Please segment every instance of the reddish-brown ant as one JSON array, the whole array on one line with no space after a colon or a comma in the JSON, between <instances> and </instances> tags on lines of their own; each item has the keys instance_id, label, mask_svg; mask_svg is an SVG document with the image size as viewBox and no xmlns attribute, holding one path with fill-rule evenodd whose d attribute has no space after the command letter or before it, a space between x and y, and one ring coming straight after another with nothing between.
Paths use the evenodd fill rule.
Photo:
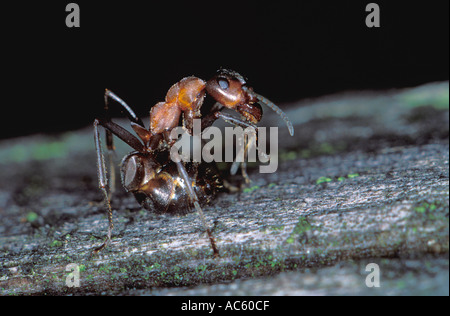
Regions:
<instances>
[{"instance_id":1,"label":"reddish-brown ant","mask_svg":"<svg viewBox=\"0 0 450 316\"><path fill-rule=\"evenodd\" d=\"M247 87L245 79L237 72L221 69L214 77L206 82L194 76L184 78L169 89L164 102L157 103L150 111L150 126L147 130L142 121L125 102L108 89L105 93L105 118L94 120L94 135L97 154L97 168L100 188L104 194L108 212L109 227L107 236L104 242L95 252L99 251L109 244L113 227L112 212L109 198L114 189L114 170L112 162L113 142L113 133L135 150L123 159L121 165L121 178L124 188L135 195L136 199L144 208L158 213L183 214L196 210L209 237L214 254L218 257L218 251L213 237L204 217L200 204L209 202L224 186L214 163L196 162L175 162L170 159L170 149L175 142L170 138L171 130L178 126L181 118L183 127L192 135L194 119L201 119L202 130L210 126L219 118L236 125L244 127L255 127L262 117L262 110L258 102L265 104L276 111L287 124L292 136L294 131L292 125L285 114L269 100L255 93L251 87ZM109 99L113 99L120 104L130 120L137 137L112 121L109 115ZM110 166L110 178L108 182L98 125L105 127ZM201 110L206 92L218 102L210 109L209 113L202 115ZM241 114L242 119L221 112L225 108L231 109Z\"/></svg>"}]
</instances>

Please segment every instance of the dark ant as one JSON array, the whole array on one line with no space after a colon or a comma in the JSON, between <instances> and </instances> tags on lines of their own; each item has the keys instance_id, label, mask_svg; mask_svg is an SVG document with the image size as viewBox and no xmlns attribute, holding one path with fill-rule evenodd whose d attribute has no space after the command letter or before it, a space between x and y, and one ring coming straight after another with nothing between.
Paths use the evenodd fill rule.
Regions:
<instances>
[{"instance_id":1,"label":"dark ant","mask_svg":"<svg viewBox=\"0 0 450 316\"><path fill-rule=\"evenodd\" d=\"M150 111L150 126L147 130L142 121L125 102L108 89L105 93L105 118L94 120L94 134L97 156L97 168L100 188L104 194L107 207L109 224L107 236L103 244L94 250L96 254L110 243L113 224L110 197L114 190L115 175L112 156L114 150L113 133L135 150L123 158L120 169L122 184L127 192L133 193L136 199L144 208L154 212L183 215L196 210L208 235L215 256L219 256L215 241L207 224L200 205L207 203L223 188L223 182L214 164L202 162L175 162L170 159L170 149L175 142L170 137L171 130L178 126L182 114L184 128L192 135L194 119L201 119L202 130L210 126L219 118L238 126L255 128L262 117L262 109L258 102L265 104L277 112L287 124L291 135L294 133L293 126L284 113L275 105L264 97L255 93L251 87L247 87L245 78L233 71L221 69L213 78L206 82L194 76L184 78L169 89L164 102L157 103ZM109 112L109 98L119 103L125 112L137 137L112 121ZM110 173L109 186L98 125L105 127ZM215 99L216 103L206 115L202 116L201 109L206 92ZM226 107L241 114L242 119L221 112Z\"/></svg>"}]
</instances>

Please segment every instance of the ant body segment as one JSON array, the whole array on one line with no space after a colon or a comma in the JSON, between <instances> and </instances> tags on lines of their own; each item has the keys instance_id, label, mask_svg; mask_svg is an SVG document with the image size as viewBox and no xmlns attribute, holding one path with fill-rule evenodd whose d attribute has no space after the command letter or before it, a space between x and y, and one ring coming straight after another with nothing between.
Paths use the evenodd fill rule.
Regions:
<instances>
[{"instance_id":1,"label":"ant body segment","mask_svg":"<svg viewBox=\"0 0 450 316\"><path fill-rule=\"evenodd\" d=\"M223 190L223 182L214 163L198 162L175 162L170 159L170 149L174 143L169 134L182 121L182 125L189 134L193 134L193 121L200 118L202 130L210 126L218 119L222 119L232 124L243 127L255 127L262 117L262 108L258 103L264 104L276 111L287 124L290 134L293 135L294 129L287 117L279 108L266 98L254 92L252 88L247 86L245 78L235 71L220 69L215 76L206 82L194 76L187 77L174 84L167 92L164 102L159 102L150 109L150 125L147 130L142 121L125 102L109 90L105 90L105 117L94 121L94 136L97 155L97 166L99 186L103 193L108 212L109 227L106 238L102 245L94 250L96 254L110 243L113 226L111 196L114 191L115 174L112 155L114 150L113 135L119 138L135 150L123 158L120 169L122 184L127 192L133 193L136 199L145 209L156 212L182 215L196 210L208 235L215 257L219 254L213 237L204 217L201 205L210 202L219 191ZM116 101L124 110L137 137L112 121L109 112L109 99ZM100 138L99 125L105 129L110 172L108 181L106 166ZM206 93L210 95L216 102L205 115L201 111ZM221 112L225 108L233 110L240 114L240 118Z\"/></svg>"}]
</instances>

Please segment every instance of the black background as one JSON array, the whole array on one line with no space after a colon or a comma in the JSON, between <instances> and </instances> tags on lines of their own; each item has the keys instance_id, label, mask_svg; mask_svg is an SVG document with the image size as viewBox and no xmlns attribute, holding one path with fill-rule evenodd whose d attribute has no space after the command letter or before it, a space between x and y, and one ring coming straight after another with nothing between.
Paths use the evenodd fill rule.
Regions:
<instances>
[{"instance_id":1,"label":"black background","mask_svg":"<svg viewBox=\"0 0 450 316\"><path fill-rule=\"evenodd\" d=\"M94 118L102 113L104 88L109 88L125 100L140 115L145 116L155 103L162 100L170 86L185 76L194 75L206 80L220 67L231 68L245 75L257 92L280 104L306 98L355 89L382 89L414 86L431 81L448 80L449 74L449 12L447 0L422 1L375 1L381 9L381 28L368 28L365 23L367 1L241 1L173 2L165 1L161 4L154 1L72 1L79 4L81 12L81 28L67 28L65 24L67 1L44 2L40 1L14 3L2 7L2 49L3 53L2 72L3 82L0 138L4 138L40 132L56 132L74 129L91 124Z\"/></svg>"}]
</instances>

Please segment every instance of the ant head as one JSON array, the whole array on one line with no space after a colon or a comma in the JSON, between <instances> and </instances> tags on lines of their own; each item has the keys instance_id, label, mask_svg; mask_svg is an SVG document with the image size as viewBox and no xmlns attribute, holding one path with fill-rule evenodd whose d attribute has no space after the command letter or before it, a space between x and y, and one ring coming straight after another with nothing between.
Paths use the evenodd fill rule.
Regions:
<instances>
[{"instance_id":1,"label":"ant head","mask_svg":"<svg viewBox=\"0 0 450 316\"><path fill-rule=\"evenodd\" d=\"M288 127L289 131L292 136L294 135L294 128L284 112L268 99L254 92L251 87L247 87L245 78L235 71L224 69L220 69L215 76L206 83L206 90L216 101L228 108L235 110L245 117L249 121L255 124L261 120L262 116L262 108L258 103L264 104L276 112L285 122Z\"/></svg>"},{"instance_id":2,"label":"ant head","mask_svg":"<svg viewBox=\"0 0 450 316\"><path fill-rule=\"evenodd\" d=\"M220 69L215 76L206 83L206 89L209 95L211 95L215 100L229 109L233 109L240 113L249 121L253 123L259 122L262 117L262 108L256 103L258 100L254 94L252 87L247 87L245 78L235 71L224 69Z\"/></svg>"},{"instance_id":3,"label":"ant head","mask_svg":"<svg viewBox=\"0 0 450 316\"><path fill-rule=\"evenodd\" d=\"M249 89L246 85L246 81L243 76L233 71L224 69L220 69L215 76L206 83L206 89L209 95L210 95L218 102L230 109L236 109L237 106L246 103L253 103L257 100L250 95Z\"/></svg>"}]
</instances>

